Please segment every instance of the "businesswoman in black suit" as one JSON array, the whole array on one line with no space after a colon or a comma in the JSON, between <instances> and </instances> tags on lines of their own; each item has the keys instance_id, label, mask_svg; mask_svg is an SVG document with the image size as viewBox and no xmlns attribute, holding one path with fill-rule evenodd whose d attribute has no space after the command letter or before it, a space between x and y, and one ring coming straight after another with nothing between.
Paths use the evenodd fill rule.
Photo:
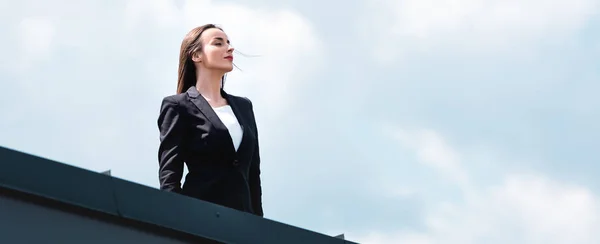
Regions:
<instances>
[{"instance_id":1,"label":"businesswoman in black suit","mask_svg":"<svg viewBox=\"0 0 600 244\"><path fill-rule=\"evenodd\" d=\"M192 29L185 37L181 46L179 64L177 94L165 97L162 101L158 123L160 132L159 161L159 178L161 190L174 192L263 217L260 171L260 161L257 128L251 101L246 98L228 94L223 89L225 74L233 70L233 49L227 36L220 27L209 24ZM182 187L180 183L183 175L184 162L189 170Z\"/></svg>"}]
</instances>

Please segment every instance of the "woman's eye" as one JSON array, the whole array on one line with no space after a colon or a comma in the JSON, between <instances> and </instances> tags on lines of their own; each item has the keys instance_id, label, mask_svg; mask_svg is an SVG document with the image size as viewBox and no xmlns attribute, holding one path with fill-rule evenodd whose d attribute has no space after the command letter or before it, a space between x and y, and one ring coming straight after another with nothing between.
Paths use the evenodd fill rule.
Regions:
<instances>
[{"instance_id":1,"label":"woman's eye","mask_svg":"<svg viewBox=\"0 0 600 244\"><path fill-rule=\"evenodd\" d=\"M216 46L221 46L223 44L221 43L215 43Z\"/></svg>"}]
</instances>

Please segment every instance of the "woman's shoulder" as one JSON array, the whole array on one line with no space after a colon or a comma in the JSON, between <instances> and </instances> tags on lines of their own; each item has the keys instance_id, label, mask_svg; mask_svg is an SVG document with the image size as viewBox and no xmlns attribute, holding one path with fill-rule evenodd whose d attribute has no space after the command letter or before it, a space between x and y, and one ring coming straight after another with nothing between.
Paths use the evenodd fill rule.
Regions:
<instances>
[{"instance_id":1,"label":"woman's shoulder","mask_svg":"<svg viewBox=\"0 0 600 244\"><path fill-rule=\"evenodd\" d=\"M248 97L233 95L229 94L227 95L237 103L240 103L244 105L245 106L249 106L250 108L252 107L252 103L250 99Z\"/></svg>"},{"instance_id":2,"label":"woman's shoulder","mask_svg":"<svg viewBox=\"0 0 600 244\"><path fill-rule=\"evenodd\" d=\"M185 93L181 93L181 94L168 95L168 96L163 97L162 101L164 102L177 103L181 102L185 100Z\"/></svg>"},{"instance_id":3,"label":"woman's shoulder","mask_svg":"<svg viewBox=\"0 0 600 244\"><path fill-rule=\"evenodd\" d=\"M181 94L176 94L163 97L161 104L161 108L163 109L168 108L178 108L183 105L184 107L185 98L185 94L183 93Z\"/></svg>"}]
</instances>

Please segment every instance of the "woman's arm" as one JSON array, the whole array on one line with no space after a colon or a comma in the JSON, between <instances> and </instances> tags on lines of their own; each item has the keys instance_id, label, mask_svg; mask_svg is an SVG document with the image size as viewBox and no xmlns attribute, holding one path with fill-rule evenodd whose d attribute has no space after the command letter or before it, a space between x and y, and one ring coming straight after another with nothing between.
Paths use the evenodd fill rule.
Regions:
<instances>
[{"instance_id":1,"label":"woman's arm","mask_svg":"<svg viewBox=\"0 0 600 244\"><path fill-rule=\"evenodd\" d=\"M177 101L172 97L165 97L162 102L160 113L158 120L158 125L160 133L160 142L158 154L159 162L159 173L160 189L180 193L181 191L181 181L183 173L184 165L181 145L185 131L184 128L185 127L182 114Z\"/></svg>"},{"instance_id":2,"label":"woman's arm","mask_svg":"<svg viewBox=\"0 0 600 244\"><path fill-rule=\"evenodd\" d=\"M251 192L252 203L254 214L260 216L264 216L262 205L262 192L260 176L261 173L260 168L260 152L259 147L258 132L255 118L252 106L252 104L249 99L252 118L254 121L254 128L256 133L256 137L255 142L256 144L251 163L249 175L250 181L249 183Z\"/></svg>"}]
</instances>

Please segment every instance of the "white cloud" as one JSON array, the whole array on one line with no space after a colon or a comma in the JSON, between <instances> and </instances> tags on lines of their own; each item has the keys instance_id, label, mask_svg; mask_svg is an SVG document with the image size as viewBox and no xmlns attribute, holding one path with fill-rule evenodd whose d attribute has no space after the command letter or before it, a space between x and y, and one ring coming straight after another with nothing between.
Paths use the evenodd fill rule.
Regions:
<instances>
[{"instance_id":1,"label":"white cloud","mask_svg":"<svg viewBox=\"0 0 600 244\"><path fill-rule=\"evenodd\" d=\"M438 243L451 244L487 243L568 244L574 243L583 244L600 242L600 235L597 231L600 227L600 203L598 197L585 187L553 180L538 174L525 174L516 172L504 175L501 182L483 186L479 185L459 185L459 187L468 187L463 199L454 199L427 206L423 220L424 230L401 229L396 232L382 232L374 231L366 235L349 238L364 243L386 243L429 244ZM429 147L426 143L422 143L423 137L400 137L401 145L409 145L416 155L421 155L420 160L425 162L432 158L440 159L439 155L455 155L447 158L458 158L459 153L448 145L444 145L442 150L424 150L420 147ZM439 134L431 130L424 130L435 136L437 142L445 141ZM447 167L441 167L437 164L427 164L434 170L446 171ZM457 159L453 167L464 167ZM406 129L401 129L403 135L408 134ZM411 134L420 135L419 131Z\"/></svg>"},{"instance_id":2,"label":"white cloud","mask_svg":"<svg viewBox=\"0 0 600 244\"><path fill-rule=\"evenodd\" d=\"M466 197L464 205L455 204L450 207L433 209L426 218L427 230L424 234L432 238L432 243L564 243L598 243L600 236L595 232L600 226L598 220L598 199L588 190L582 187L569 185L565 183L553 181L542 176L513 174L505 177L504 182L497 186L487 187L473 195Z\"/></svg>"},{"instance_id":3,"label":"white cloud","mask_svg":"<svg viewBox=\"0 0 600 244\"><path fill-rule=\"evenodd\" d=\"M21 20L18 26L19 30L19 42L21 54L18 56L21 69L26 69L30 62L41 61L47 60L50 56L54 42L55 32L56 34L55 26L50 19L35 17L29 17Z\"/></svg>"},{"instance_id":4,"label":"white cloud","mask_svg":"<svg viewBox=\"0 0 600 244\"><path fill-rule=\"evenodd\" d=\"M500 1L478 0L460 0L456 1L448 0L407 0L388 2L395 13L395 33L420 38L430 38L451 33L451 34L482 35L479 37L485 38L484 34L491 34L494 39L506 35L533 35L546 32L567 31L581 27L594 11L597 2L592 0L578 0L574 1L558 0L547 1L535 0L528 0L522 1L516 0Z\"/></svg>"},{"instance_id":5,"label":"white cloud","mask_svg":"<svg viewBox=\"0 0 600 244\"><path fill-rule=\"evenodd\" d=\"M430 167L434 168L439 171L451 180L464 186L468 181L466 173L460 164L460 155L451 148L444 139L437 132L428 129L412 130L384 126L385 133L397 140L403 146L414 151L415 155L419 162Z\"/></svg>"},{"instance_id":6,"label":"white cloud","mask_svg":"<svg viewBox=\"0 0 600 244\"><path fill-rule=\"evenodd\" d=\"M598 243L600 236L597 231L600 226L598 209L599 205L598 198L587 189L550 180L541 176L521 175L509 175L501 185L488 188L476 195L466 200L464 204L440 204L428 212L425 221L426 229L422 231L414 231L400 230L395 233L374 232L363 237L354 238L359 242L372 244L385 243L403 243L412 244L423 243L432 244L436 243L461 244L489 243L558 244L569 244L573 243L584 244Z\"/></svg>"},{"instance_id":7,"label":"white cloud","mask_svg":"<svg viewBox=\"0 0 600 244\"><path fill-rule=\"evenodd\" d=\"M530 233L527 237L531 239L532 243L593 243L599 243L600 234L596 233L600 225L599 205L598 198L584 187L557 182L539 176L521 175L512 175L507 177L502 187L493 191L492 199L511 210L512 214L520 217L522 227L527 229Z\"/></svg>"},{"instance_id":8,"label":"white cloud","mask_svg":"<svg viewBox=\"0 0 600 244\"><path fill-rule=\"evenodd\" d=\"M450 51L445 49L450 47L459 48L463 52L467 51L500 53L513 50L520 47L520 51L536 47L532 45L521 45L525 43L538 45L552 43L553 38L579 31L595 13L599 5L597 0L552 0L548 1L538 0L514 0L502 1L480 0L382 0L368 3L368 10L360 21L367 38L381 40L381 44L378 53L387 52L388 56L397 52L408 52L418 50Z\"/></svg>"},{"instance_id":9,"label":"white cloud","mask_svg":"<svg viewBox=\"0 0 600 244\"><path fill-rule=\"evenodd\" d=\"M394 243L409 244L433 244L432 240L429 236L421 234L413 233L409 233L402 231L395 233L387 234L375 232L369 234L365 236L351 239L350 240L360 243L369 244L390 244Z\"/></svg>"},{"instance_id":10,"label":"white cloud","mask_svg":"<svg viewBox=\"0 0 600 244\"><path fill-rule=\"evenodd\" d=\"M125 9L125 29L132 30L135 28L139 28L145 25L156 25L160 27L164 27L170 25L174 25L181 24L181 10L175 5L174 1L170 1L150 0L146 1L142 0L128 0ZM201 3L206 1L197 1Z\"/></svg>"}]
</instances>

